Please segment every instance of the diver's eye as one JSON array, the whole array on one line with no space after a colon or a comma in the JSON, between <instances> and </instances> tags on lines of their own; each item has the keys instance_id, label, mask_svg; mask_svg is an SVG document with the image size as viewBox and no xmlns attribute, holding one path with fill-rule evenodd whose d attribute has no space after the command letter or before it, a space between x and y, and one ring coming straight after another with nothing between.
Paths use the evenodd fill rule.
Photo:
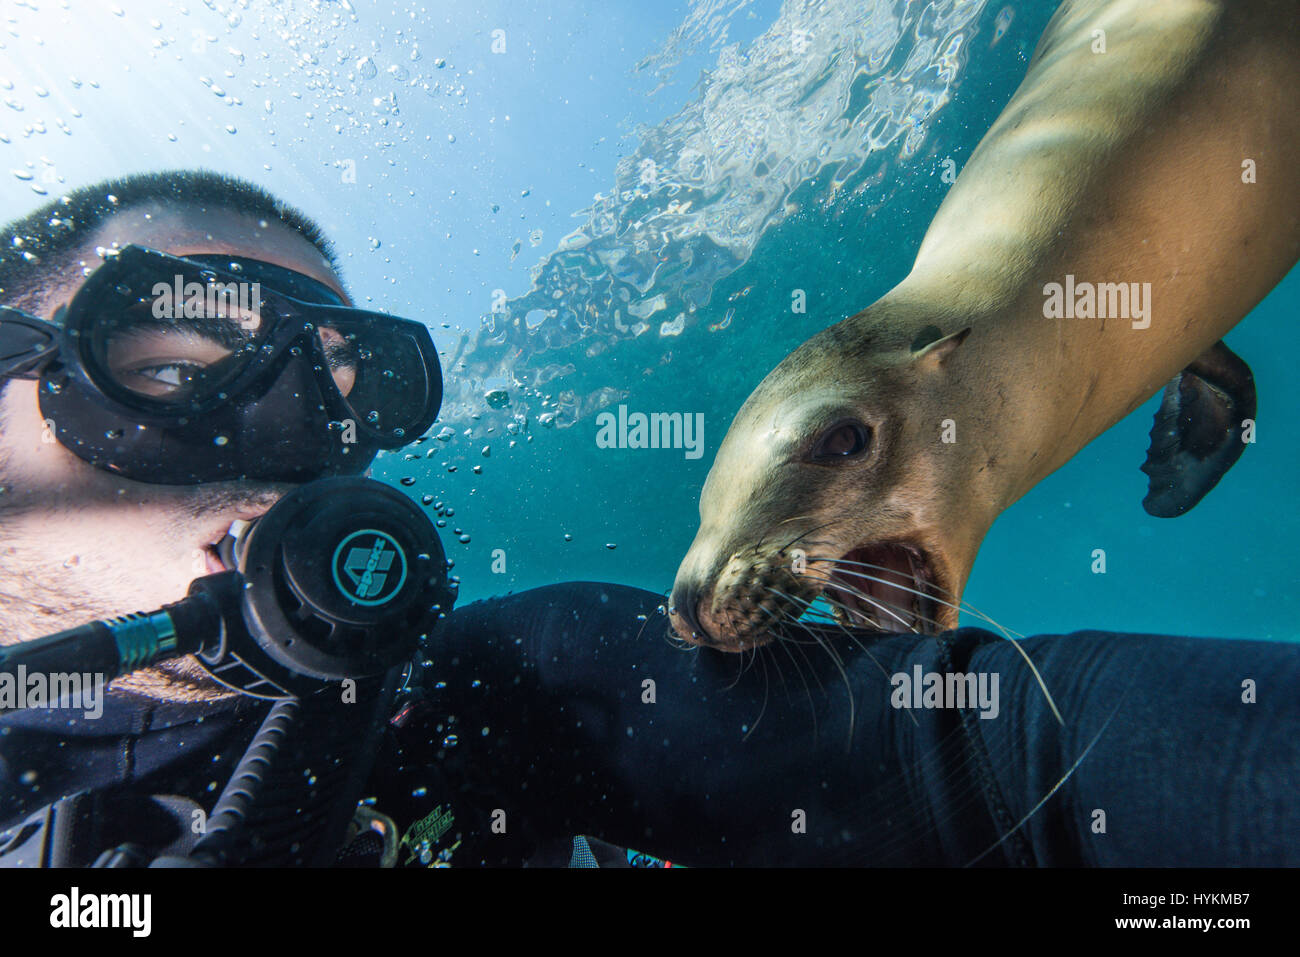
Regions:
<instances>
[{"instance_id":1,"label":"diver's eye","mask_svg":"<svg viewBox=\"0 0 1300 957\"><path fill-rule=\"evenodd\" d=\"M207 367L201 363L178 360L139 366L133 369L119 370L116 375L117 380L128 389L138 394L157 397L171 395L192 389Z\"/></svg>"},{"instance_id":2,"label":"diver's eye","mask_svg":"<svg viewBox=\"0 0 1300 957\"><path fill-rule=\"evenodd\" d=\"M850 421L836 424L821 435L812 446L810 460L818 462L835 462L858 456L868 448L870 441L870 430L859 422Z\"/></svg>"}]
</instances>

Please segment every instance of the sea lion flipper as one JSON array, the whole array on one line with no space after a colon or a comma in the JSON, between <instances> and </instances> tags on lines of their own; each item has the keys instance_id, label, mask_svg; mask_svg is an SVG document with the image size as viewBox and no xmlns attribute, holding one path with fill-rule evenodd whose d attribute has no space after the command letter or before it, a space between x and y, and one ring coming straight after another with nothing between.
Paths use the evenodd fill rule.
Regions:
<instances>
[{"instance_id":1,"label":"sea lion flipper","mask_svg":"<svg viewBox=\"0 0 1300 957\"><path fill-rule=\"evenodd\" d=\"M1220 340L1170 381L1165 389L1162 403L1154 418L1146 461L1141 468L1149 476L1149 488L1142 504L1148 513L1158 517L1177 517L1194 507L1219 481L1243 453L1244 420L1253 420L1256 412L1256 394L1252 374L1248 365Z\"/></svg>"}]
</instances>

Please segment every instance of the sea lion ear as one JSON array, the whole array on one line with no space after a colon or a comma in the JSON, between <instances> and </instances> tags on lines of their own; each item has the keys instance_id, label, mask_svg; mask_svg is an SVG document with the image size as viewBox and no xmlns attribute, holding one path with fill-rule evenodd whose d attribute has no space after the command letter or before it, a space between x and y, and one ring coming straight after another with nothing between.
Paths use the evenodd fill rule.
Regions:
<instances>
[{"instance_id":1,"label":"sea lion ear","mask_svg":"<svg viewBox=\"0 0 1300 957\"><path fill-rule=\"evenodd\" d=\"M926 326L915 338L911 347L911 357L914 362L924 362L928 365L936 368L949 358L965 340L972 330L971 326L944 337L936 326Z\"/></svg>"}]
</instances>

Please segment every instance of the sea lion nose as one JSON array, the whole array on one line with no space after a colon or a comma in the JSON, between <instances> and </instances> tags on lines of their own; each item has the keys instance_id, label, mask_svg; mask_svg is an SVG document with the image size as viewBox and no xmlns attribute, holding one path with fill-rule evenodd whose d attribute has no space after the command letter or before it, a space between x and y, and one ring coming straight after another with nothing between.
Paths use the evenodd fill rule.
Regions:
<instances>
[{"instance_id":1,"label":"sea lion nose","mask_svg":"<svg viewBox=\"0 0 1300 957\"><path fill-rule=\"evenodd\" d=\"M688 585L676 585L670 599L670 615L674 619L673 623L680 636L684 638L693 638L706 642L711 640L699 621L698 612L701 596L699 589Z\"/></svg>"}]
</instances>

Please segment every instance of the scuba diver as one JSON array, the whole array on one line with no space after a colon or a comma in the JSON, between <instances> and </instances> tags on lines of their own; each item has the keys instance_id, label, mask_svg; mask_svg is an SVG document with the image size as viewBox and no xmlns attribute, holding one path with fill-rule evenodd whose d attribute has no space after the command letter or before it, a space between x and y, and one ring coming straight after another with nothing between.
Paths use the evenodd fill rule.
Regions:
<instances>
[{"instance_id":1,"label":"scuba diver","mask_svg":"<svg viewBox=\"0 0 1300 957\"><path fill-rule=\"evenodd\" d=\"M356 621L315 643L293 630L333 627L321 619L295 608L293 624L278 618L278 596L259 597L256 579L235 579L231 528L249 529L292 489L322 488L311 480L329 477L354 492L379 449L405 446L433 424L441 399L441 370L424 324L353 308L328 243L315 223L253 185L202 171L138 175L74 191L5 228L0 268L0 530L0 634L8 666L0 680L0 829L14 825L0 845L5 864L87 864L121 845L116 861L136 863L192 851L223 783L244 774L238 761L279 748L274 774L252 789L289 801L277 814L236 799L236 779L213 821L230 845L233 820L303 828L273 846L253 834L254 850L208 847L207 860L331 862L314 836L350 824L376 732L357 712L369 709L381 729L394 691L368 656L408 639L359 641ZM242 599L260 608L259 629L308 653L297 665L312 674L368 675L345 706L330 709L294 682L282 659L254 663L227 621L216 618L221 646L207 660L173 653L189 619ZM361 537L338 558L339 573L356 575L356 601L377 608L380 598L452 605L444 557L436 538L398 557L411 582L401 597L379 594L382 555ZM35 639L71 625L177 601L192 579L223 584L187 612L124 619L51 649ZM41 689L47 673L87 678L82 713L6 704L4 691ZM391 525L423 520L404 496L372 492ZM392 821L371 811L372 828L393 848ZM336 510L354 508L348 492L327 484ZM388 617L382 625L409 625L413 642L419 621ZM297 793L280 778L303 779L309 783ZM149 632L160 621L180 634Z\"/></svg>"},{"instance_id":2,"label":"scuba diver","mask_svg":"<svg viewBox=\"0 0 1300 957\"><path fill-rule=\"evenodd\" d=\"M253 185L206 172L141 175L76 191L5 228L0 250L0 866L221 866L1201 865L1294 864L1300 859L1300 810L1293 793L1300 765L1300 658L1290 644L1086 632L1013 641L973 627L936 636L875 634L812 624L742 656L671 641L660 594L600 582L565 583L453 609L456 588L432 523L401 493L363 477L377 453L419 441L438 415L442 389L438 358L424 324L354 308L318 226Z\"/></svg>"}]
</instances>

